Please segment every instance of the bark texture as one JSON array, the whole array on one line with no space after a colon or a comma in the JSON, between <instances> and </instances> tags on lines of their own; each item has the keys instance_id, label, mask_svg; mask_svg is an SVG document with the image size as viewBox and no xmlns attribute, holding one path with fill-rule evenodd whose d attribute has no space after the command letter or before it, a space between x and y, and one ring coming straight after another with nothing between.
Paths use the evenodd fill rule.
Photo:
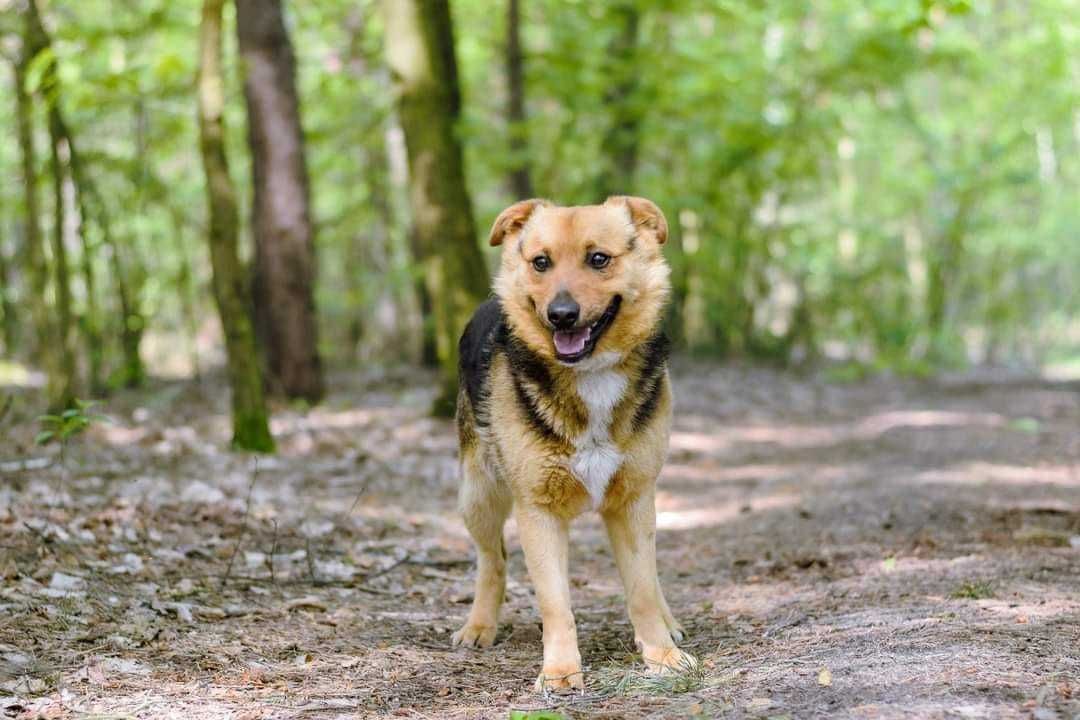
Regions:
<instances>
[{"instance_id":1,"label":"bark texture","mask_svg":"<svg viewBox=\"0 0 1080 720\"><path fill-rule=\"evenodd\" d=\"M457 391L457 341L468 319L489 291L488 273L477 243L476 228L466 184L462 148L455 131L461 105L450 10L447 0L383 0L386 29L387 58L396 88L397 107L406 141L409 172L409 200L412 213L416 258L421 266L434 320L436 347L441 373L441 391L434 408L436 415L452 415Z\"/></svg>"},{"instance_id":2,"label":"bark texture","mask_svg":"<svg viewBox=\"0 0 1080 720\"><path fill-rule=\"evenodd\" d=\"M526 122L525 101L524 56L521 38L520 0L508 0L507 13L506 68L507 74L508 96L507 114L511 163L509 179L512 191L516 199L526 199L535 196L531 180L528 153L528 131Z\"/></svg>"},{"instance_id":3,"label":"bark texture","mask_svg":"<svg viewBox=\"0 0 1080 720\"><path fill-rule=\"evenodd\" d=\"M73 305L70 274L65 236L67 223L65 194L66 170L65 158L67 146L57 125L54 111L50 113L49 127L54 219L51 237L56 345L57 372L49 377L48 395L50 408L54 410L72 408L77 395L78 381L74 342Z\"/></svg>"},{"instance_id":4,"label":"bark texture","mask_svg":"<svg viewBox=\"0 0 1080 720\"><path fill-rule=\"evenodd\" d=\"M51 360L52 321L47 306L48 270L43 243L38 189L37 154L34 129L33 101L26 89L28 67L35 54L32 45L28 10L24 10L24 32L19 56L15 64L15 90L17 134L19 143L24 207L23 261L28 279L29 300L34 336L28 357L41 357L47 372L52 372L54 364Z\"/></svg>"},{"instance_id":5,"label":"bark texture","mask_svg":"<svg viewBox=\"0 0 1080 720\"><path fill-rule=\"evenodd\" d=\"M282 0L236 0L238 41L242 62L253 175L252 226L255 240L254 293L256 326L266 354L269 385L273 392L315 403L324 395L323 373L317 346L317 321L313 289L316 269L309 186L295 78L295 59L283 17Z\"/></svg>"},{"instance_id":6,"label":"bark texture","mask_svg":"<svg viewBox=\"0 0 1080 720\"><path fill-rule=\"evenodd\" d=\"M13 285L14 274L11 261L8 256L3 237L0 235L0 312L3 316L2 334L5 356L14 357L18 342L19 327L14 305L15 291Z\"/></svg>"},{"instance_id":7,"label":"bark texture","mask_svg":"<svg viewBox=\"0 0 1080 720\"><path fill-rule=\"evenodd\" d=\"M62 131L62 117L59 107L60 91L55 58L49 57L42 70L38 90L46 99L53 198L53 226L51 236L53 307L46 312L44 289L48 284L49 272L43 259L32 261L36 268L35 291L41 287L41 313L48 313L36 324L40 333L39 346L47 372L47 396L50 409L61 410L73 406L78 387L77 367L74 343L73 303L65 237L66 225L66 203L64 190L68 172L68 147ZM20 61L21 71L17 72L19 87L16 93L22 105L19 112L26 115L25 122L20 118L20 132L28 132L29 152L24 152L24 164L27 158L33 161L33 102L25 86L27 65L50 47L50 41L42 22L36 0L26 0L22 10L24 23ZM34 188L28 188L27 207L28 217L28 237L32 231L36 238L28 243L40 251L42 243L36 194ZM28 182L37 183L34 170L23 166Z\"/></svg>"},{"instance_id":8,"label":"bark texture","mask_svg":"<svg viewBox=\"0 0 1080 720\"><path fill-rule=\"evenodd\" d=\"M256 342L250 314L250 300L244 270L237 252L239 223L236 193L229 171L225 144L223 79L222 74L222 7L225 0L204 0L200 34L200 58L198 84L198 120L200 135L200 150L205 171L209 218L209 245L213 275L213 288L225 337L229 379L232 392L233 445L239 449L270 452L275 448L269 430Z\"/></svg>"}]
</instances>

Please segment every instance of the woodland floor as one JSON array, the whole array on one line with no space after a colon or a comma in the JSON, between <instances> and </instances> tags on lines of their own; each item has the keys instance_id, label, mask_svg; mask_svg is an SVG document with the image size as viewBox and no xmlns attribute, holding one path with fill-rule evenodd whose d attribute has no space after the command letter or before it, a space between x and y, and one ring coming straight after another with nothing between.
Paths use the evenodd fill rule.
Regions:
<instances>
[{"instance_id":1,"label":"woodland floor","mask_svg":"<svg viewBox=\"0 0 1080 720\"><path fill-rule=\"evenodd\" d=\"M70 446L63 465L55 448L34 448L33 397L19 390L0 434L0 714L17 718L333 718L337 717L506 718L511 709L556 709L571 718L783 717L1080 718L1080 385L995 375L837 384L767 371L680 363L676 371L677 421L658 499L661 576L671 605L690 633L684 645L703 662L703 675L650 684L638 672L617 576L598 520L584 516L573 527L571 567L575 608L589 689L585 694L543 698L530 689L541 664L540 629L512 524L508 527L511 579L497 645L488 651L451 649L448 639L466 615L472 582L472 548L455 510L455 440L450 423L425 418L431 383L413 370L382 377L335 376L328 402L312 411L280 410L274 420L280 455L259 460L226 452L225 394L219 382L165 383L113 398L100 409L110 417Z\"/></svg>"}]
</instances>

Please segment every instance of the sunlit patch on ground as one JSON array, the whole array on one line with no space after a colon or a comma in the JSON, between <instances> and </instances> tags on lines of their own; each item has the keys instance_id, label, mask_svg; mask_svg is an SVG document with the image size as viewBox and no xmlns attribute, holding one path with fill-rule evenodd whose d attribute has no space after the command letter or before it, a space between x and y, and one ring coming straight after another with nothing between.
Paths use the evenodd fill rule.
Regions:
<instances>
[{"instance_id":1,"label":"sunlit patch on ground","mask_svg":"<svg viewBox=\"0 0 1080 720\"><path fill-rule=\"evenodd\" d=\"M13 717L266 718L354 717L505 718L510 708L556 707L569 717L1025 717L1040 709L1064 719L1080 713L1080 481L1080 405L1074 392L1057 385L984 385L959 392L892 382L822 387L774 373L703 367L675 378L681 408L658 494L658 562L667 598L688 632L684 647L702 661L702 676L689 684L644 682L640 675L618 576L598 518L583 518L573 527L570 575L588 691L572 698L540 698L531 692L541 653L539 621L513 522L506 529L509 569L506 606L494 649L484 652L451 649L448 638L465 617L472 594L473 551L455 508L457 475L452 424L425 417L432 386L415 378L338 377L323 408L278 408L273 425L282 453L263 458L228 453L227 396L211 377L203 385L167 383L113 398L100 409L111 418L71 444L62 463L56 449L34 447L37 408L19 399L0 456L0 705Z\"/></svg>"}]
</instances>

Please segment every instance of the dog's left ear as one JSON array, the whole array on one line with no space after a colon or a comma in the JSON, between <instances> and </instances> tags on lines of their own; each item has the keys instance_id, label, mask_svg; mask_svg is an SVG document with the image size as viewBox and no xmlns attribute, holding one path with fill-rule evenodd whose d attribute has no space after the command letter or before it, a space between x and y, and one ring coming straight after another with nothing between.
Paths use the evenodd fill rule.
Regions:
<instances>
[{"instance_id":1,"label":"dog's left ear","mask_svg":"<svg viewBox=\"0 0 1080 720\"><path fill-rule=\"evenodd\" d=\"M490 232L489 241L491 246L501 245L506 237L520 230L526 223L536 208L552 204L548 200L534 198L517 202L503 210L496 219Z\"/></svg>"},{"instance_id":2,"label":"dog's left ear","mask_svg":"<svg viewBox=\"0 0 1080 720\"><path fill-rule=\"evenodd\" d=\"M612 205L623 204L628 208L630 216L634 225L639 228L643 228L652 232L659 244L663 244L668 239L668 225L664 214L656 204L646 198L631 196L612 196L605 201L605 205Z\"/></svg>"}]
</instances>

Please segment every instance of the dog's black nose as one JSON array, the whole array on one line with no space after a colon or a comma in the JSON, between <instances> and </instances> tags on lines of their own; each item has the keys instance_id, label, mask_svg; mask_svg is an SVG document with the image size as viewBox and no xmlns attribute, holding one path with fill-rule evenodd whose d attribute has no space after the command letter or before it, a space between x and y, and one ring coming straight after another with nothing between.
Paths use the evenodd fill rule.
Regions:
<instances>
[{"instance_id":1,"label":"dog's black nose","mask_svg":"<svg viewBox=\"0 0 1080 720\"><path fill-rule=\"evenodd\" d=\"M577 322L580 316L580 307L568 292L560 291L548 306L547 313L548 319L556 329L563 330L572 328Z\"/></svg>"}]
</instances>

